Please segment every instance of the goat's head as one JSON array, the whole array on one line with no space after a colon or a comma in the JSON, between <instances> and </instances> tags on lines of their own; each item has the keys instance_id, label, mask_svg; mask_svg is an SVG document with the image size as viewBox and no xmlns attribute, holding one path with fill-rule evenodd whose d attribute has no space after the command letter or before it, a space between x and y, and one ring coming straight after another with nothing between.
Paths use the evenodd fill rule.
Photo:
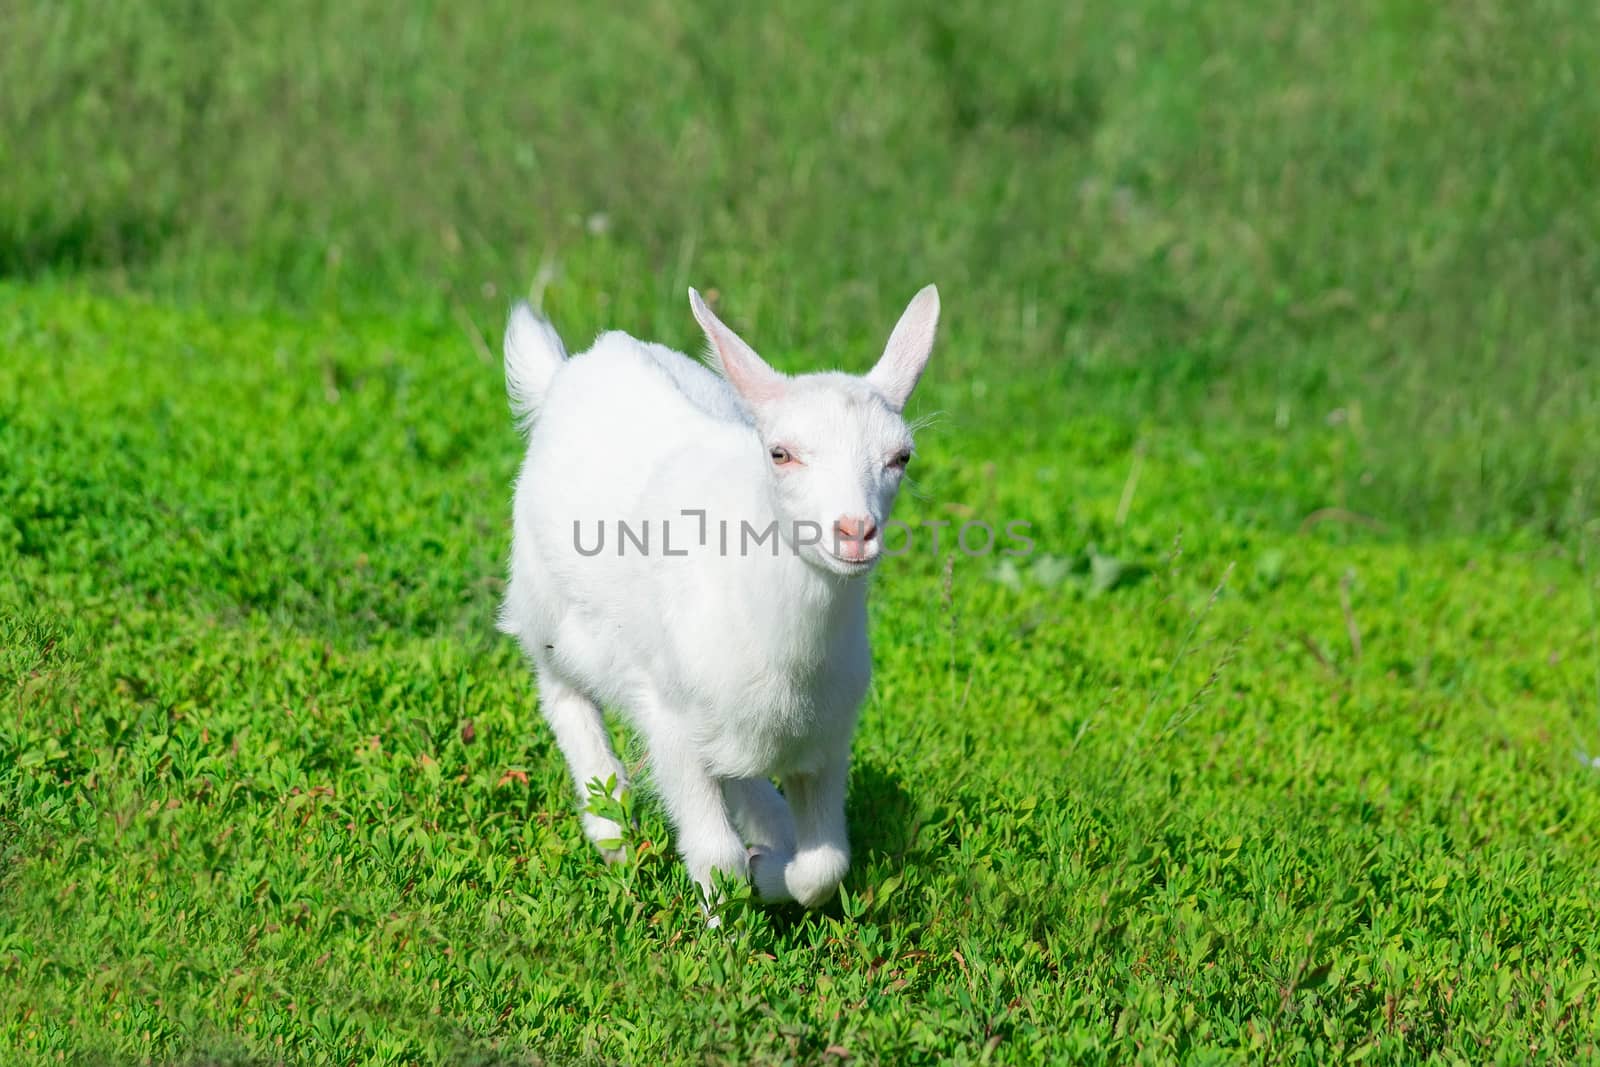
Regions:
<instances>
[{"instance_id":1,"label":"goat's head","mask_svg":"<svg viewBox=\"0 0 1600 1067\"><path fill-rule=\"evenodd\" d=\"M940 309L937 289L930 284L914 297L897 324L878 363L865 377L833 372L786 376L776 371L710 311L696 291L690 290L691 308L709 340L718 368L740 399L760 437L783 537L810 563L837 575L852 576L869 572L883 551L883 528L913 452L912 432L901 414L931 355Z\"/></svg>"}]
</instances>

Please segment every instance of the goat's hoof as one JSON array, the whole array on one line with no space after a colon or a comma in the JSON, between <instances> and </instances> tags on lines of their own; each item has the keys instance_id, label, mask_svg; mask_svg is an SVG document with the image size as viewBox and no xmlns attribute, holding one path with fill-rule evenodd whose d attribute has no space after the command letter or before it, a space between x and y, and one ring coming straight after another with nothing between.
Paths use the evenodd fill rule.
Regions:
<instances>
[{"instance_id":1,"label":"goat's hoof","mask_svg":"<svg viewBox=\"0 0 1600 1067\"><path fill-rule=\"evenodd\" d=\"M836 848L824 847L799 853L787 866L784 876L787 889L797 901L807 908L817 908L833 896L848 870L849 856Z\"/></svg>"}]
</instances>

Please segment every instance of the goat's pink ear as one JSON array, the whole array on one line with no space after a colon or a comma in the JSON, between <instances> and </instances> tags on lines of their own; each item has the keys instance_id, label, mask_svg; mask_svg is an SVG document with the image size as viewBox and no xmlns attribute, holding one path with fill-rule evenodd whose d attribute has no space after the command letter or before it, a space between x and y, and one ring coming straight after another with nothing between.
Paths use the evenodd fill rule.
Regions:
<instances>
[{"instance_id":1,"label":"goat's pink ear","mask_svg":"<svg viewBox=\"0 0 1600 1067\"><path fill-rule=\"evenodd\" d=\"M936 286L931 284L918 292L906 308L888 340L884 353L866 379L897 411L903 409L925 368L932 351L940 313L940 302Z\"/></svg>"},{"instance_id":2,"label":"goat's pink ear","mask_svg":"<svg viewBox=\"0 0 1600 1067\"><path fill-rule=\"evenodd\" d=\"M690 287L689 294L691 309L710 342L720 372L744 401L753 409L775 400L784 392L786 378L771 367L745 342L719 319L706 305L698 292Z\"/></svg>"}]
</instances>

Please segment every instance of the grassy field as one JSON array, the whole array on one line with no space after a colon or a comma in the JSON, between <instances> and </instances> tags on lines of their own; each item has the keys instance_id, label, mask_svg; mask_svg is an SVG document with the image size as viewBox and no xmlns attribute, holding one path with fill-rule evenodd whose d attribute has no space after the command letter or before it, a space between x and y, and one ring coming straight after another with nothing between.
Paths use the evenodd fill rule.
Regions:
<instances>
[{"instance_id":1,"label":"grassy field","mask_svg":"<svg viewBox=\"0 0 1600 1067\"><path fill-rule=\"evenodd\" d=\"M1600 19L1591 3L1266 3L743 5L646 3L608 12L525 4L26 3L0 16L0 1059L94 1063L1600 1062L1600 584L1600 201L1591 194L1600 163ZM1022 561L917 552L884 565L874 582L876 678L857 743L849 806L857 859L839 899L817 914L734 898L721 931L706 930L660 813L643 794L631 861L608 869L585 843L526 668L494 627L518 451L494 352L509 300L531 293L575 345L609 326L695 350L684 287L719 289L725 317L784 370L869 366L906 298L932 280L945 298L942 340L910 414L932 414L899 519L1031 521L1037 552Z\"/></svg>"}]
</instances>

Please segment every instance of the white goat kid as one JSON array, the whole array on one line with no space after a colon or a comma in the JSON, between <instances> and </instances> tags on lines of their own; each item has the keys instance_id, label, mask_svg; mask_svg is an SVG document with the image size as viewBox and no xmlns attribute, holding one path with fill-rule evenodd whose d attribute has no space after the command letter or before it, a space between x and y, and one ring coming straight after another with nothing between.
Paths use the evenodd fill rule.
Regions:
<instances>
[{"instance_id":1,"label":"white goat kid","mask_svg":"<svg viewBox=\"0 0 1600 1067\"><path fill-rule=\"evenodd\" d=\"M761 898L819 905L833 893L849 866L845 797L851 739L871 670L866 624L867 576L882 553L881 533L914 445L902 411L930 356L939 314L938 291L930 285L911 300L874 369L864 378L836 372L786 376L770 367L690 290L692 311L707 336L721 379L683 354L615 332L603 333L588 352L569 360L557 333L522 304L512 311L504 346L511 408L532 432L514 496L514 547L499 628L517 637L536 669L542 706L584 805L591 780L628 782L603 723L601 705L617 707L645 740L655 784L669 812L688 871L711 899L711 871L751 880ZM585 831L611 861L620 826L588 812Z\"/></svg>"}]
</instances>

